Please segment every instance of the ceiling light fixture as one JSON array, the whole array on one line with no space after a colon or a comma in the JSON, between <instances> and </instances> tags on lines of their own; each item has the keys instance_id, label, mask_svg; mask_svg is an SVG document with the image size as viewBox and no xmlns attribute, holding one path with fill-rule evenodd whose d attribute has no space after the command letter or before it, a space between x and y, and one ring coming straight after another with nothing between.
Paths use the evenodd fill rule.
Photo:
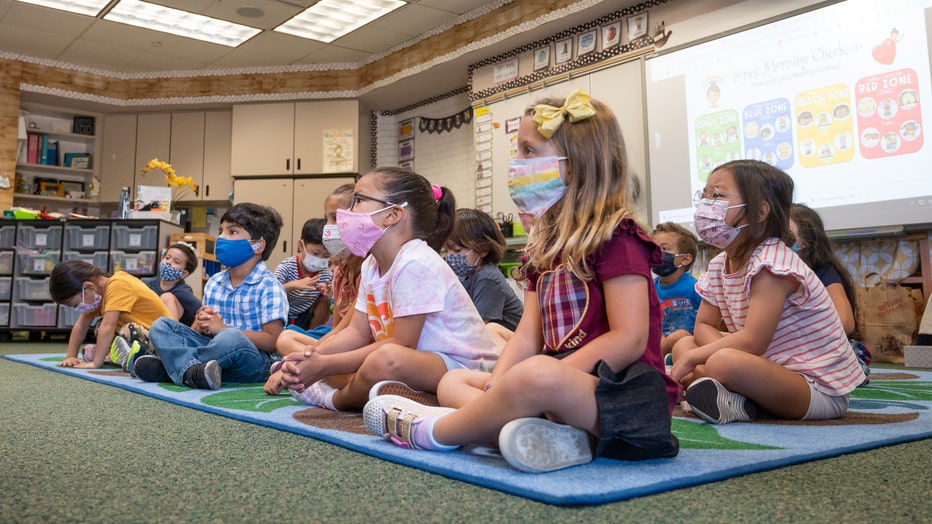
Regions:
<instances>
[{"instance_id":1,"label":"ceiling light fixture","mask_svg":"<svg viewBox=\"0 0 932 524\"><path fill-rule=\"evenodd\" d=\"M137 0L122 0L105 15L104 19L144 28L232 47L236 47L262 31L262 30L242 25Z\"/></svg>"},{"instance_id":2,"label":"ceiling light fixture","mask_svg":"<svg viewBox=\"0 0 932 524\"><path fill-rule=\"evenodd\" d=\"M19 0L20 2L52 8L89 16L97 16L101 11L111 0Z\"/></svg>"},{"instance_id":3,"label":"ceiling light fixture","mask_svg":"<svg viewBox=\"0 0 932 524\"><path fill-rule=\"evenodd\" d=\"M301 37L329 43L362 26L380 17L405 5L405 2L398 0L322 0L276 28L275 31L286 33Z\"/></svg>"}]
</instances>

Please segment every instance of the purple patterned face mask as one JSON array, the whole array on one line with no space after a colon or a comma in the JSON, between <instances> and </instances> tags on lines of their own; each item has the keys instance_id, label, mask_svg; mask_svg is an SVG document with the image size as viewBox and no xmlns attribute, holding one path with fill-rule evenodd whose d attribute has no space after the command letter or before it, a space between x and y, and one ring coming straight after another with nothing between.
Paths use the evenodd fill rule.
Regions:
<instances>
[{"instance_id":1,"label":"purple patterned face mask","mask_svg":"<svg viewBox=\"0 0 932 524\"><path fill-rule=\"evenodd\" d=\"M368 213L364 212L357 212L341 209L337 209L337 224L340 236L347 249L352 253L360 257L366 257L376 242L385 234L389 227L383 229L373 222L372 215L376 214L396 206L389 205L381 209ZM405 208L407 202L399 206Z\"/></svg>"},{"instance_id":2,"label":"purple patterned face mask","mask_svg":"<svg viewBox=\"0 0 932 524\"><path fill-rule=\"evenodd\" d=\"M735 227L727 224L725 220L726 213L730 209L743 207L747 204L739 204L731 206L724 200L715 200L703 199L696 206L694 217L694 224L698 235L705 242L722 250L732 243L739 233L741 228L746 227L747 224Z\"/></svg>"}]
</instances>

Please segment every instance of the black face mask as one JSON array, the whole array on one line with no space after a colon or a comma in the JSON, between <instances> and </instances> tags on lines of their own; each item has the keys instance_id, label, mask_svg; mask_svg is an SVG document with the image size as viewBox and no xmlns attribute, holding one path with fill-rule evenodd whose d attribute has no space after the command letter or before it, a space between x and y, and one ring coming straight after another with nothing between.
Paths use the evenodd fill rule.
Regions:
<instances>
[{"instance_id":1,"label":"black face mask","mask_svg":"<svg viewBox=\"0 0 932 524\"><path fill-rule=\"evenodd\" d=\"M652 268L653 273L661 277L669 276L682 266L675 265L675 257L684 255L682 254L678 254L662 252L663 264L657 267Z\"/></svg>"}]
</instances>

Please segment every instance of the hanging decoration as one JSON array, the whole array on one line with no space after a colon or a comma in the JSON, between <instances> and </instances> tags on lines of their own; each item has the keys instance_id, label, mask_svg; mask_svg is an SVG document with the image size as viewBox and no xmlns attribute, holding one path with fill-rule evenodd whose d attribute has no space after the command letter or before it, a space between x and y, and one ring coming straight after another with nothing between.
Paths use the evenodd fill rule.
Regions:
<instances>
[{"instance_id":1,"label":"hanging decoration","mask_svg":"<svg viewBox=\"0 0 932 524\"><path fill-rule=\"evenodd\" d=\"M438 119L419 117L418 128L420 132L436 133L449 132L471 122L473 117L472 107L469 107L454 115Z\"/></svg>"}]
</instances>

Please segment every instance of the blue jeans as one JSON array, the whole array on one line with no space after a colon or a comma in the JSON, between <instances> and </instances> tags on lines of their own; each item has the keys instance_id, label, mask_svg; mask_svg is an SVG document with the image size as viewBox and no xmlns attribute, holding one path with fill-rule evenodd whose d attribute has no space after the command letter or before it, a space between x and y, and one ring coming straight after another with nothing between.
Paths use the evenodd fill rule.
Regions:
<instances>
[{"instance_id":1,"label":"blue jeans","mask_svg":"<svg viewBox=\"0 0 932 524\"><path fill-rule=\"evenodd\" d=\"M213 337L205 336L178 322L167 317L163 317L156 320L149 329L149 339L174 383L182 386L184 373L190 366L216 360L221 368L223 382L240 383L261 382L268 379L272 355L258 349L240 330L233 328L224 329Z\"/></svg>"}]
</instances>

